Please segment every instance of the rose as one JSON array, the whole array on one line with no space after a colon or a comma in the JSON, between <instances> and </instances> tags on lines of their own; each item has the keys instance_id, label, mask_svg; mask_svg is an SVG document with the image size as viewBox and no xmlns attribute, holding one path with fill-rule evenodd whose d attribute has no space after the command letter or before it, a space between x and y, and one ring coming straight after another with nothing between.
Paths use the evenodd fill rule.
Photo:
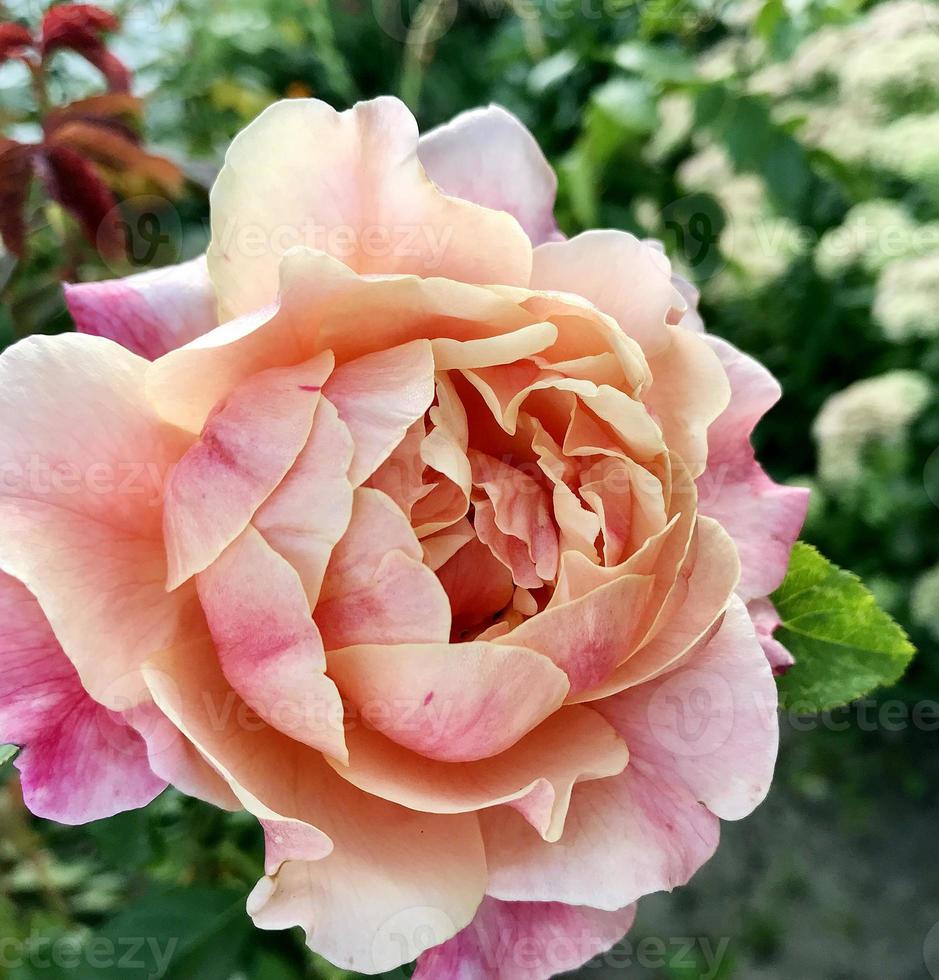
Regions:
<instances>
[{"instance_id":1,"label":"rose","mask_svg":"<svg viewBox=\"0 0 939 980\"><path fill-rule=\"evenodd\" d=\"M552 220L555 179L531 136L515 118L497 107L468 113L419 140L413 118L395 99L377 99L340 114L316 100L276 104L234 141L212 194L212 241L205 259L112 282L70 287L67 299L82 335L29 338L0 357L3 478L0 499L1 630L0 739L26 745L19 759L26 801L37 814L76 823L145 804L168 782L191 795L257 815L266 833L266 874L248 901L259 927L304 926L310 946L342 966L377 973L421 955L418 977L544 977L576 966L622 935L642 894L684 883L716 848L719 819L744 817L768 791L777 747L774 681L760 642L779 660L769 594L780 581L805 509L805 492L774 485L754 460L749 432L780 391L763 367L701 329L692 294L657 246L611 230L563 239Z\"/></svg>"}]
</instances>

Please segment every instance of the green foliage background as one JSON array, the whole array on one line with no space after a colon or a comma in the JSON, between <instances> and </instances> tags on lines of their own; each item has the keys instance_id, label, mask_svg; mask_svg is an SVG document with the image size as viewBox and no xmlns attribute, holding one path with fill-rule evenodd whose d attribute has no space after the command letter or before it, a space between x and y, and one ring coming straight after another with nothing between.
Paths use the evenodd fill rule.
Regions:
<instances>
[{"instance_id":1,"label":"green foliage background","mask_svg":"<svg viewBox=\"0 0 939 980\"><path fill-rule=\"evenodd\" d=\"M871 703L830 716L786 719L777 785L767 804L742 826L726 826L724 847L687 890L644 902L632 942L649 936L665 942L662 956L625 947L619 963L584 968L583 977L837 978L851 980L939 976L939 941L926 938L939 916L939 870L931 860L939 811L934 701L939 698L939 451L939 8L924 0L740 0L420 0L411 4L390 0L133 0L115 5L125 24L113 47L137 70L137 87L148 99L148 141L186 166L188 195L167 206L128 202L135 265L155 265L198 253L206 244L207 188L229 138L274 98L312 93L339 106L382 92L400 94L427 128L466 108L495 100L516 112L533 130L561 176L558 213L565 232L605 225L659 238L701 291L706 325L761 359L782 381L785 397L758 429L761 458L776 478L811 485L815 491L805 538L840 565L858 574L911 635L922 654L906 677ZM13 978L147 976L154 967L45 965L50 951L87 947L91 937L141 935L175 939L170 977L274 979L338 975L305 953L298 935L255 933L243 913L244 896L260 873L261 840L250 820L223 815L168 792L146 811L80 830L40 824L24 813L8 764L0 772L0 936L18 939L22 963L0 971ZM32 258L19 266L0 253L0 344L27 333L69 329L56 279L66 261L88 279L128 272L133 266L107 269L81 245L60 212L33 202ZM2 122L17 136L30 133L28 89L7 67L0 74ZM62 57L52 82L62 97L93 91L98 80L79 63ZM33 20L41 5L26 1L0 7ZM716 968L707 961L703 939L724 942ZM688 953L679 938L698 939Z\"/></svg>"}]
</instances>

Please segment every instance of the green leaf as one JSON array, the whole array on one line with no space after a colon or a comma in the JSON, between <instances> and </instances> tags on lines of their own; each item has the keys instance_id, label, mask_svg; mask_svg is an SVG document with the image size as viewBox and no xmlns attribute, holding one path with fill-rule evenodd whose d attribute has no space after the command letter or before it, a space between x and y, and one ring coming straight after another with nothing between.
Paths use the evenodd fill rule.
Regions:
<instances>
[{"instance_id":1,"label":"green leaf","mask_svg":"<svg viewBox=\"0 0 939 980\"><path fill-rule=\"evenodd\" d=\"M795 656L796 664L778 682L782 707L808 712L829 710L863 696L880 686L893 684L902 676L915 651L902 628L878 607L873 596L856 576L832 564L810 545L798 541L793 551L786 579L772 597L782 621L775 636Z\"/></svg>"},{"instance_id":2,"label":"green leaf","mask_svg":"<svg viewBox=\"0 0 939 980\"><path fill-rule=\"evenodd\" d=\"M0 745L0 767L2 767L11 761L12 761L19 751L17 746L13 745Z\"/></svg>"}]
</instances>

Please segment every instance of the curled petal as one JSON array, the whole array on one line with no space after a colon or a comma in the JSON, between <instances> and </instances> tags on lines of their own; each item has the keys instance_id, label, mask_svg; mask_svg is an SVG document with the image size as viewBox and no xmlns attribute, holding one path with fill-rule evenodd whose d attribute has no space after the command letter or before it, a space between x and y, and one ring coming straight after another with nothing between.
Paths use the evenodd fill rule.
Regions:
<instances>
[{"instance_id":1,"label":"curled petal","mask_svg":"<svg viewBox=\"0 0 939 980\"><path fill-rule=\"evenodd\" d=\"M611 776L622 772L629 758L626 746L596 713L579 707L562 708L510 748L491 758L457 764L435 761L417 755L377 733L360 726L349 731L350 765L333 764L336 771L351 783L371 794L422 812L437 813L467 812L506 803L517 809L545 840L555 841L560 838L574 783Z\"/></svg>"},{"instance_id":2,"label":"curled petal","mask_svg":"<svg viewBox=\"0 0 939 980\"><path fill-rule=\"evenodd\" d=\"M335 685L325 674L325 657L322 641L313 621L300 578L287 561L274 551L254 528L250 527L206 570L198 575L198 590L224 674L235 690L258 715L281 732L342 761L347 758L342 722L343 708Z\"/></svg>"},{"instance_id":3,"label":"curled petal","mask_svg":"<svg viewBox=\"0 0 939 980\"><path fill-rule=\"evenodd\" d=\"M452 762L466 762L487 758L505 750L560 707L569 688L566 676L545 657L522 647L476 641L453 645L441 643L351 646L328 654L329 672L346 698L353 702L371 725L394 741L428 758Z\"/></svg>"},{"instance_id":4,"label":"curled petal","mask_svg":"<svg viewBox=\"0 0 939 980\"><path fill-rule=\"evenodd\" d=\"M423 551L407 519L389 498L378 490L360 487L355 492L351 519L347 531L332 553L314 615L327 650L367 642L400 643L432 642L449 638L451 626L451 613L445 590L435 575L422 561Z\"/></svg>"},{"instance_id":5,"label":"curled petal","mask_svg":"<svg viewBox=\"0 0 939 980\"><path fill-rule=\"evenodd\" d=\"M288 100L272 105L234 139L211 195L212 239L208 252L209 271L218 291L223 319L240 315L274 302L277 292L277 269L281 256L293 245L325 250L360 273L407 273L477 283L499 282L527 285L531 266L531 245L513 217L443 195L426 175L417 158L418 131L414 118L401 101L385 97L362 103L342 113L317 100ZM272 166L270 147L278 147L277 159Z\"/></svg>"},{"instance_id":6,"label":"curled petal","mask_svg":"<svg viewBox=\"0 0 939 980\"><path fill-rule=\"evenodd\" d=\"M418 145L418 156L428 175L445 193L486 207L507 212L517 219L535 246L559 235L553 212L558 180L533 136L517 117L499 106L492 105L462 113L449 122L423 135Z\"/></svg>"},{"instance_id":7,"label":"curled petal","mask_svg":"<svg viewBox=\"0 0 939 980\"><path fill-rule=\"evenodd\" d=\"M354 445L354 454L348 477L355 487L370 477L404 438L410 426L424 415L434 398L434 363L430 342L418 340L398 347L364 356L341 366L330 377L323 391L351 432Z\"/></svg>"},{"instance_id":8,"label":"curled petal","mask_svg":"<svg viewBox=\"0 0 939 980\"><path fill-rule=\"evenodd\" d=\"M164 531L169 565L168 588L173 589L207 567L243 530L255 512L286 476L309 438L320 390L332 366L332 357L326 354L294 368L274 369L259 374L242 385L207 421L200 437L176 466L168 482L164 512Z\"/></svg>"},{"instance_id":9,"label":"curled petal","mask_svg":"<svg viewBox=\"0 0 939 980\"><path fill-rule=\"evenodd\" d=\"M685 301L672 282L670 263L663 253L625 232L609 230L586 231L567 241L542 244L534 251L531 285L532 289L570 292L583 297L614 318L625 333L638 342L649 357L668 347L666 323L675 322L672 311L685 309Z\"/></svg>"}]
</instances>

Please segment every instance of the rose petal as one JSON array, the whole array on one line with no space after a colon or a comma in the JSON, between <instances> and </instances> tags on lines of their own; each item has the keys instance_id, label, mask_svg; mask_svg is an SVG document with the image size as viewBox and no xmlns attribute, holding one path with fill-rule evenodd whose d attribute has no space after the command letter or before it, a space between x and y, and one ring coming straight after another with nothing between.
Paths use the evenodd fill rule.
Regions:
<instances>
[{"instance_id":1,"label":"rose petal","mask_svg":"<svg viewBox=\"0 0 939 980\"><path fill-rule=\"evenodd\" d=\"M173 589L210 564L242 532L256 510L283 480L308 440L321 388L332 367L332 356L325 354L296 367L264 371L247 381L207 420L200 437L177 464L167 485L164 513L164 531L169 565L168 588Z\"/></svg>"},{"instance_id":2,"label":"rose petal","mask_svg":"<svg viewBox=\"0 0 939 980\"><path fill-rule=\"evenodd\" d=\"M417 158L418 128L409 110L399 100L385 97L361 103L341 114L318 100L287 100L272 105L234 139L211 195L212 237L208 252L208 267L219 296L223 318L245 314L275 301L279 259L289 247L301 245L322 249L361 273L432 275L465 282L527 284L531 266L530 244L513 217L442 195L426 175ZM279 148L272 166L270 147Z\"/></svg>"},{"instance_id":3,"label":"rose petal","mask_svg":"<svg viewBox=\"0 0 939 980\"><path fill-rule=\"evenodd\" d=\"M117 279L91 283L65 284L65 298L78 332L105 337L152 361L217 327L215 294L208 273L204 255L190 261Z\"/></svg>"},{"instance_id":4,"label":"rose petal","mask_svg":"<svg viewBox=\"0 0 939 980\"><path fill-rule=\"evenodd\" d=\"M364 356L341 366L331 376L323 390L351 432L355 449L348 477L353 486L358 486L371 476L404 438L410 426L424 415L434 397L434 361L430 342L420 340L401 346Z\"/></svg>"},{"instance_id":5,"label":"rose petal","mask_svg":"<svg viewBox=\"0 0 939 980\"><path fill-rule=\"evenodd\" d=\"M320 635L314 624L299 576L286 560L273 550L256 530L249 526L197 580L199 595L214 640L223 672L234 689L261 718L287 735L343 761L348 758L342 726L343 710L337 689L325 673L326 660Z\"/></svg>"},{"instance_id":6,"label":"rose petal","mask_svg":"<svg viewBox=\"0 0 939 980\"><path fill-rule=\"evenodd\" d=\"M545 657L522 647L475 641L452 645L444 643L351 646L328 654L329 672L344 695L356 705L373 727L394 741L432 759L462 763L490 757L510 747L559 707L568 691L567 677Z\"/></svg>"},{"instance_id":7,"label":"rose petal","mask_svg":"<svg viewBox=\"0 0 939 980\"><path fill-rule=\"evenodd\" d=\"M121 711L147 697L137 668L153 652L174 642L198 607L193 588L166 595L166 560L159 521L165 476L189 445L190 437L158 420L142 395L147 362L110 341L92 336L31 337L2 353L0 363L0 567L23 582L36 597L92 698Z\"/></svg>"},{"instance_id":8,"label":"rose petal","mask_svg":"<svg viewBox=\"0 0 939 980\"><path fill-rule=\"evenodd\" d=\"M535 246L559 234L553 212L558 180L533 136L518 118L498 105L492 105L461 113L449 122L422 135L418 147L418 156L428 175L446 194L490 208L507 212L515 217Z\"/></svg>"},{"instance_id":9,"label":"rose petal","mask_svg":"<svg viewBox=\"0 0 939 980\"><path fill-rule=\"evenodd\" d=\"M757 635L774 675L779 677L795 664L795 657L772 635L781 623L781 619L772 602L768 598L752 599L747 605L747 609L755 628Z\"/></svg>"},{"instance_id":10,"label":"rose petal","mask_svg":"<svg viewBox=\"0 0 939 980\"><path fill-rule=\"evenodd\" d=\"M145 806L164 789L166 784L149 767L145 743L120 715L99 705L84 690L77 673L63 651L33 595L15 578L0 573L0 741L23 747L14 764L20 770L24 801L34 815L72 825L107 818L120 812Z\"/></svg>"},{"instance_id":11,"label":"rose petal","mask_svg":"<svg viewBox=\"0 0 939 980\"><path fill-rule=\"evenodd\" d=\"M589 709L562 708L506 751L491 758L460 764L434 761L415 754L375 732L360 726L349 731L350 759L349 766L333 765L342 777L368 793L422 812L443 813L469 812L506 802L516 808L544 839L555 841L560 839L574 783L620 774L628 761L628 750L601 718Z\"/></svg>"},{"instance_id":12,"label":"rose petal","mask_svg":"<svg viewBox=\"0 0 939 980\"><path fill-rule=\"evenodd\" d=\"M624 737L633 753L680 780L713 813L725 820L743 819L765 798L771 783L778 747L777 691L772 674L743 603L734 596L717 634L698 652L665 675L593 705Z\"/></svg>"},{"instance_id":13,"label":"rose petal","mask_svg":"<svg viewBox=\"0 0 939 980\"><path fill-rule=\"evenodd\" d=\"M718 520L733 538L740 554L742 571L738 592L744 600L767 595L777 588L785 576L791 550L805 521L809 490L775 484L755 460L750 438L757 421L778 399L781 393L778 383L760 364L722 340L707 335L707 341L720 358L731 384L732 394L729 406L711 427L708 434L709 453L707 469L699 480L700 512Z\"/></svg>"},{"instance_id":14,"label":"rose petal","mask_svg":"<svg viewBox=\"0 0 939 980\"><path fill-rule=\"evenodd\" d=\"M575 969L612 946L628 931L635 917L636 906L610 912L582 906L577 907L556 902L502 902L487 896L483 901L472 923L451 940L424 953L418 961L412 980L548 980L560 973Z\"/></svg>"},{"instance_id":15,"label":"rose petal","mask_svg":"<svg viewBox=\"0 0 939 980\"><path fill-rule=\"evenodd\" d=\"M430 642L449 639L451 627L450 605L442 585L432 571L422 563L423 551L407 519L389 498L377 490L359 487L355 492L352 515L347 531L332 553L314 615L327 650L364 642L395 643Z\"/></svg>"},{"instance_id":16,"label":"rose petal","mask_svg":"<svg viewBox=\"0 0 939 980\"><path fill-rule=\"evenodd\" d=\"M652 576L621 575L612 581L570 602L551 606L493 642L500 644L523 646L538 651L564 671L569 679L571 697L603 681L616 664L627 657L632 647L640 638L637 634L653 584Z\"/></svg>"},{"instance_id":17,"label":"rose petal","mask_svg":"<svg viewBox=\"0 0 939 980\"><path fill-rule=\"evenodd\" d=\"M666 323L672 310L685 308L685 302L671 280L670 263L663 253L625 232L609 230L594 230L582 233L567 241L542 244L534 250L531 288L539 290L559 290L582 296L616 319L623 331L639 343L649 357L667 347Z\"/></svg>"},{"instance_id":18,"label":"rose petal","mask_svg":"<svg viewBox=\"0 0 939 980\"><path fill-rule=\"evenodd\" d=\"M347 475L353 452L352 437L333 405L322 395L316 406L310 436L287 475L253 515L252 523L263 535L266 541L290 563L299 575L311 609L315 607L332 550L347 530L352 515L353 491Z\"/></svg>"}]
</instances>

